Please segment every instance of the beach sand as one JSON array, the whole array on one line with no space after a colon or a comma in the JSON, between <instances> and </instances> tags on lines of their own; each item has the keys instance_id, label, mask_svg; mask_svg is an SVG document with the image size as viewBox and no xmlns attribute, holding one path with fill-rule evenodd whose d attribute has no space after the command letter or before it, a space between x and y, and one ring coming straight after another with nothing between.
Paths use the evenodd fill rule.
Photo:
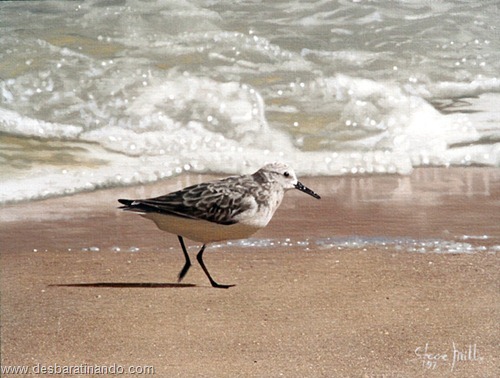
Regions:
<instances>
[{"instance_id":1,"label":"beach sand","mask_svg":"<svg viewBox=\"0 0 500 378\"><path fill-rule=\"evenodd\" d=\"M154 185L106 190L0 208L1 296L1 367L24 366L39 373L47 370L82 372L106 368L123 376L147 376L150 366L159 377L500 377L499 345L500 299L499 283L500 207L500 170L483 168L428 168L415 170L411 176L300 178L303 183L323 196L320 202L297 191L290 192L268 227L255 235L254 242L270 239L264 245L251 247L238 243L208 247L204 260L217 282L237 284L228 290L212 288L194 258L198 245L188 242L193 266L181 285L175 281L184 260L176 237L157 230L153 223L132 214L118 211L116 199L156 196L211 177L186 175ZM74 374L70 376L103 376L96 374Z\"/></svg>"}]
</instances>

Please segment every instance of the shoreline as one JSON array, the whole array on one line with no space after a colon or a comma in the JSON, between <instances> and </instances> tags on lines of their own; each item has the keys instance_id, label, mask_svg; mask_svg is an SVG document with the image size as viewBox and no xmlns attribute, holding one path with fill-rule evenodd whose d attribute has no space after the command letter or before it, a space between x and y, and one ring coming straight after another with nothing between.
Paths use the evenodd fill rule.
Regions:
<instances>
[{"instance_id":1,"label":"shoreline","mask_svg":"<svg viewBox=\"0 0 500 378\"><path fill-rule=\"evenodd\" d=\"M184 261L176 237L157 230L152 222L117 210L116 198L156 196L197 182L209 176L185 176L153 185L114 189L0 208L2 221L1 274L1 365L87 365L154 366L155 376L323 376L350 377L377 376L476 377L495 376L498 370L498 329L500 217L498 195L499 170L487 168L418 169L410 176L299 178L306 185L323 196L319 202L297 191L289 192L268 227L258 232L247 246L236 242L207 248L205 262L217 282L237 285L227 290L212 289L194 258L198 244L187 242L194 266L180 285L175 281ZM440 239L484 248L468 253L406 251L393 244L369 243L377 238L398 239L406 237L416 241ZM368 240L367 245L341 244L358 237Z\"/></svg>"},{"instance_id":2,"label":"shoreline","mask_svg":"<svg viewBox=\"0 0 500 378\"><path fill-rule=\"evenodd\" d=\"M295 189L287 193L283 202L269 225L252 237L259 238L285 238L306 239L308 235L304 231L313 231L313 237L327 238L332 237L341 239L356 236L369 238L436 239L467 242L489 246L500 245L500 216L497 211L500 207L499 194L500 170L495 168L418 168L410 176L390 175L314 177L298 178L323 196L317 203ZM12 245L23 246L31 237L20 240L15 235L30 233L31 229L25 230L24 222L43 222L48 233L56 227L51 225L65 220L75 228L81 228L80 222L89 218L96 222L104 222L111 233L110 238L118 239L119 227L138 228L152 235L163 235L149 222L118 210L117 198L144 198L157 196L204 181L217 179L221 176L187 174L153 184L107 189L92 192L0 207L0 220L6 230L5 234ZM62 245L50 242L53 238L40 235L38 249L57 248ZM291 225L301 222L305 227L280 227L287 219ZM71 243L72 238L66 238L68 248L77 248ZM86 230L82 235L92 234L92 230ZM320 210L324 215L318 217Z\"/></svg>"}]
</instances>

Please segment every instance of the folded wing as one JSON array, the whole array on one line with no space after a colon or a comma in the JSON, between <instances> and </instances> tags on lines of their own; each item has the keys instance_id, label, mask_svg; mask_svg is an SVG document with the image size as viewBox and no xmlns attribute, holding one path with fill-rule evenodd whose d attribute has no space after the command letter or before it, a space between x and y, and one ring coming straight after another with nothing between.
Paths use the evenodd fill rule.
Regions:
<instances>
[{"instance_id":1,"label":"folded wing","mask_svg":"<svg viewBox=\"0 0 500 378\"><path fill-rule=\"evenodd\" d=\"M146 199L131 200L127 199L119 199L118 201L123 204L120 208L129 211L144 213L154 212L186 218L204 220L225 225L229 225L237 223L237 215L252 208L255 204L251 201L248 201L247 192L242 185L231 185L230 178L225 180L212 183L204 183L187 187L187 188L158 197Z\"/></svg>"}]
</instances>

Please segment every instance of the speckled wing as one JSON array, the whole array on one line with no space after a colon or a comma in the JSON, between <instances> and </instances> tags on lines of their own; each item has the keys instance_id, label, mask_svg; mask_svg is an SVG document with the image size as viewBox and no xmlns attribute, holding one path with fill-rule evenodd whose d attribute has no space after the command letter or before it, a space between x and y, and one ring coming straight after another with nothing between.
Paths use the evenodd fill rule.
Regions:
<instances>
[{"instance_id":1,"label":"speckled wing","mask_svg":"<svg viewBox=\"0 0 500 378\"><path fill-rule=\"evenodd\" d=\"M235 218L237 215L252 208L252 206L256 206L254 201L249 201L248 183L243 183L245 177L231 177L217 182L197 184L163 196L148 199L132 200L120 200L118 201L126 206L120 207L126 210L142 212L155 212L187 218L194 219L199 219L225 225L234 224L238 222Z\"/></svg>"}]
</instances>

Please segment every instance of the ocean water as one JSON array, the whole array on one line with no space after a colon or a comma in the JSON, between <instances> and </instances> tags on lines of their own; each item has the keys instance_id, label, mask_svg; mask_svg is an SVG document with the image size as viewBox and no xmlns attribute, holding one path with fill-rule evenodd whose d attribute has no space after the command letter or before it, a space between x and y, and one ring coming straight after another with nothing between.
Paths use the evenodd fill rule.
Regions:
<instances>
[{"instance_id":1,"label":"ocean water","mask_svg":"<svg viewBox=\"0 0 500 378\"><path fill-rule=\"evenodd\" d=\"M252 172L265 162L281 160L291 163L299 175L375 174L380 173L409 174L415 166L500 166L500 2L455 0L427 1L340 0L306 1L182 1L98 0L82 2L0 2L0 204L65 195L102 188L153 182L188 171L232 174Z\"/></svg>"}]
</instances>

